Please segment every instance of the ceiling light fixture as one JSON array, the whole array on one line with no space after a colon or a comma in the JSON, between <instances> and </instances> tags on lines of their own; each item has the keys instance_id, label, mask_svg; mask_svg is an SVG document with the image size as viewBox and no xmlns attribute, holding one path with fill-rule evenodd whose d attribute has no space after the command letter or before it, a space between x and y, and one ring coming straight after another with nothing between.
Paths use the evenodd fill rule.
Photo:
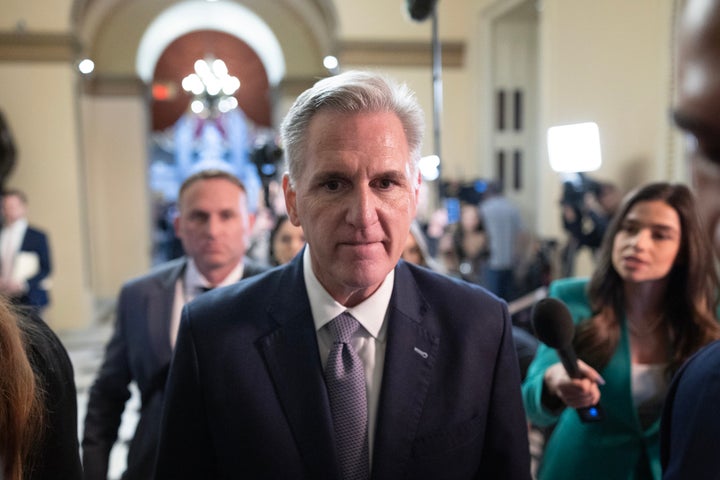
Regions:
<instances>
[{"instance_id":1,"label":"ceiling light fixture","mask_svg":"<svg viewBox=\"0 0 720 480\"><path fill-rule=\"evenodd\" d=\"M194 72L183 78L182 83L183 89L195 97L191 108L196 114L206 110L211 114L218 112L225 113L237 107L238 103L234 95L240 87L240 80L236 77L229 74L227 66L223 60L211 58L197 60L194 64Z\"/></svg>"}]
</instances>

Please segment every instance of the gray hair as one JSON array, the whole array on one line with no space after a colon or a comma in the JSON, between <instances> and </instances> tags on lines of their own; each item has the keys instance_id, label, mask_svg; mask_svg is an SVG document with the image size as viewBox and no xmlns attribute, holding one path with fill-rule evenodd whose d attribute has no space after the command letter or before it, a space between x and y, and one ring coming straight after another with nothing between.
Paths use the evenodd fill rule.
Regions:
<instances>
[{"instance_id":1,"label":"gray hair","mask_svg":"<svg viewBox=\"0 0 720 480\"><path fill-rule=\"evenodd\" d=\"M392 112L397 115L403 127L407 140L410 153L412 175L416 176L420 157L424 130L424 114L414 94L405 83L401 84L379 73L356 71L349 71L341 74L320 80L298 97L283 121L281 127L281 134L285 155L286 169L289 173L290 183L294 185L302 170L306 148L307 134L310 123L315 114L324 110L347 113Z\"/></svg>"}]
</instances>

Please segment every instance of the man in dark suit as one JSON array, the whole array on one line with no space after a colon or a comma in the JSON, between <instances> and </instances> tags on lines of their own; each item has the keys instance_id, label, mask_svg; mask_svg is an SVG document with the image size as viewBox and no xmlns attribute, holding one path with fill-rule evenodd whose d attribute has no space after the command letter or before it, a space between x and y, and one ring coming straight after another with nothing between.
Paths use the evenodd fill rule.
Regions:
<instances>
[{"instance_id":1,"label":"man in dark suit","mask_svg":"<svg viewBox=\"0 0 720 480\"><path fill-rule=\"evenodd\" d=\"M3 224L0 233L0 292L8 296L14 303L34 307L39 314L49 303L48 291L51 271L51 256L47 235L42 231L27 224L27 198L23 191L12 189L2 193L2 214Z\"/></svg>"},{"instance_id":2,"label":"man in dark suit","mask_svg":"<svg viewBox=\"0 0 720 480\"><path fill-rule=\"evenodd\" d=\"M677 89L673 114L674 122L686 135L686 152L692 174L693 184L698 197L698 205L710 237L714 243L716 254L720 254L720 114L720 6L720 0L689 0L684 3L678 24L676 74ZM675 376L669 389L661 423L661 459L664 480L687 479L720 479L720 459L716 444L720 434L720 416L717 411L720 400L720 342L714 342L691 357Z\"/></svg>"},{"instance_id":3,"label":"man in dark suit","mask_svg":"<svg viewBox=\"0 0 720 480\"><path fill-rule=\"evenodd\" d=\"M187 256L166 263L144 276L130 281L123 286L118 302L115 331L106 349L105 358L90 392L82 446L85 478L94 480L107 479L109 454L117 438L121 417L130 394L128 387L131 381L136 382L141 394L142 408L139 421L128 452L127 468L122 478L144 480L152 478L158 440L163 392L178 326L182 306L208 288L230 284L265 270L244 257L253 219L248 212L244 188L237 178L225 172L208 169L189 177L181 186L178 203L179 213L175 221L175 229Z\"/></svg>"},{"instance_id":4,"label":"man in dark suit","mask_svg":"<svg viewBox=\"0 0 720 480\"><path fill-rule=\"evenodd\" d=\"M185 307L167 386L156 479L233 478L384 479L411 478L469 479L473 478L530 479L527 427L520 396L520 377L507 305L481 288L399 261L416 209L420 179L418 167L423 133L423 113L407 88L377 74L349 72L321 80L298 98L283 122L282 134L289 170L282 181L290 221L303 227L308 244L291 263L237 285L212 292Z\"/></svg>"}]
</instances>

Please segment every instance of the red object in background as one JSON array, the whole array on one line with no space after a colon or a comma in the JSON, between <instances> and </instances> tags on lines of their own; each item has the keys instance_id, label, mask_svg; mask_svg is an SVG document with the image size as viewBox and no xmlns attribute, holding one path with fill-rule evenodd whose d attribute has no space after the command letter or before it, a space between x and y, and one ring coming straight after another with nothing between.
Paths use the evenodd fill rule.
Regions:
<instances>
[{"instance_id":1,"label":"red object in background","mask_svg":"<svg viewBox=\"0 0 720 480\"><path fill-rule=\"evenodd\" d=\"M152 95L153 99L157 101L161 101L170 100L174 95L174 90L170 84L164 83L154 83L152 87Z\"/></svg>"}]
</instances>

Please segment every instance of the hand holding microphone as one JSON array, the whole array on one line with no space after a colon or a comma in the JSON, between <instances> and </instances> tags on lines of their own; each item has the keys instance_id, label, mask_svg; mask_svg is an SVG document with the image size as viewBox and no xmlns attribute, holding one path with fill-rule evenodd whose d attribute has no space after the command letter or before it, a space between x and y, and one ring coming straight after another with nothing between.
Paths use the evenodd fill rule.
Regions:
<instances>
[{"instance_id":1,"label":"hand holding microphone","mask_svg":"<svg viewBox=\"0 0 720 480\"><path fill-rule=\"evenodd\" d=\"M578 367L582 376L578 378L571 378L561 363L550 366L546 371L544 377L544 381L548 392L558 397L566 405L573 408L582 408L595 405L600 401L600 392L598 386L604 384L604 381L596 371L580 360L578 360Z\"/></svg>"},{"instance_id":2,"label":"hand holding microphone","mask_svg":"<svg viewBox=\"0 0 720 480\"><path fill-rule=\"evenodd\" d=\"M571 315L567 308L561 301L551 298L545 298L536 303L533 309L532 322L538 339L550 347L556 349L561 361L562 367L558 365L548 368L545 377L545 381L547 388L567 405L576 408L581 419L586 422L598 421L604 419L604 414L598 402L600 394L597 384L604 384L602 377L593 369L583 362L578 360L572 345L572 341L574 334L574 326Z\"/></svg>"}]
</instances>

